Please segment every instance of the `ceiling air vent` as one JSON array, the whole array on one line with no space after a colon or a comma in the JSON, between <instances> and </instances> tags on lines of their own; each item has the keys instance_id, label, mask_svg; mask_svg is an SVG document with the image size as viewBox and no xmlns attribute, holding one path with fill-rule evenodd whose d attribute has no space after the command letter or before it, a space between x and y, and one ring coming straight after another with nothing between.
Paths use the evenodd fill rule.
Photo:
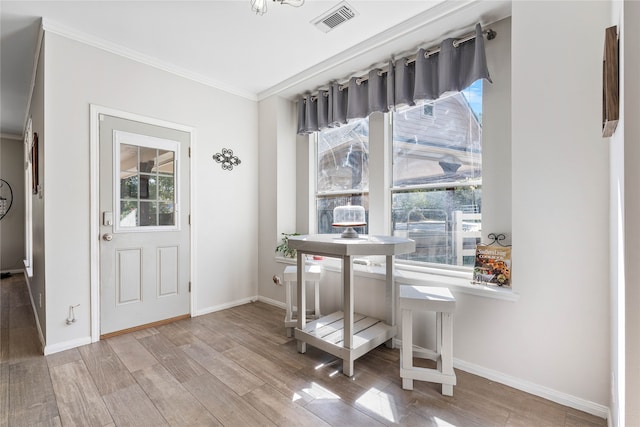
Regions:
<instances>
[{"instance_id":1,"label":"ceiling air vent","mask_svg":"<svg viewBox=\"0 0 640 427\"><path fill-rule=\"evenodd\" d=\"M325 33L330 31L349 20L350 20L359 14L349 5L344 1L327 12L311 21L312 24Z\"/></svg>"}]
</instances>

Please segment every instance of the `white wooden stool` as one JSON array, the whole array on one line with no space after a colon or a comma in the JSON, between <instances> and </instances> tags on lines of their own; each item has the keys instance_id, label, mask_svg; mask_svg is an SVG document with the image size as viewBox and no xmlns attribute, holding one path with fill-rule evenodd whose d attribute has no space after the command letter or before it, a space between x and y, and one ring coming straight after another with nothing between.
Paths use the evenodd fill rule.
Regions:
<instances>
[{"instance_id":1,"label":"white wooden stool","mask_svg":"<svg viewBox=\"0 0 640 427\"><path fill-rule=\"evenodd\" d=\"M402 388L408 390L413 390L413 380L418 380L438 383L442 383L442 395L453 396L453 387L456 383L456 376L453 369L453 321L452 317L455 310L455 299L448 288L400 285L398 301L401 314L402 342L400 366L400 375L402 379ZM434 357L427 356L423 353L416 352L415 357L431 358L437 362L437 367L433 369L413 366L413 359L414 355L412 337L413 332L412 317L413 311L432 311L436 313L436 348Z\"/></svg>"},{"instance_id":2,"label":"white wooden stool","mask_svg":"<svg viewBox=\"0 0 640 427\"><path fill-rule=\"evenodd\" d=\"M286 312L284 321L287 337L292 337L293 328L297 326L297 313L293 308L292 284L297 282L297 266L287 266L284 271L283 278L285 283L286 303ZM319 285L322 273L322 265L307 265L305 268L305 282L313 281L315 285L315 306L313 311L307 313L307 317L311 319L316 319L321 316L319 302Z\"/></svg>"}]
</instances>

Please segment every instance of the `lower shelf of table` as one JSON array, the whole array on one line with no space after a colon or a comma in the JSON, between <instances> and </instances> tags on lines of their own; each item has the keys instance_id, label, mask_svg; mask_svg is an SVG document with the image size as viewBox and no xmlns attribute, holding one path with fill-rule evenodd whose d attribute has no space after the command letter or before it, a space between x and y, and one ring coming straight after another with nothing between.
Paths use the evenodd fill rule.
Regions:
<instances>
[{"instance_id":1,"label":"lower shelf of table","mask_svg":"<svg viewBox=\"0 0 640 427\"><path fill-rule=\"evenodd\" d=\"M353 333L352 348L344 348L344 314L341 310L308 323L303 330L295 328L295 338L344 360L354 360L376 347L394 337L397 333L397 327L389 325L378 319L357 313L353 314Z\"/></svg>"}]
</instances>

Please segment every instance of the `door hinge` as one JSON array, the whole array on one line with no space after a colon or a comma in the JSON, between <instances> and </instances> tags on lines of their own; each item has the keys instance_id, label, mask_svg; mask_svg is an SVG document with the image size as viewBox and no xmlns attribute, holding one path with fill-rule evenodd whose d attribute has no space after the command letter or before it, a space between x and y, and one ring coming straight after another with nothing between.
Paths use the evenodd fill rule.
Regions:
<instances>
[{"instance_id":1,"label":"door hinge","mask_svg":"<svg viewBox=\"0 0 640 427\"><path fill-rule=\"evenodd\" d=\"M191 282L189 282L188 285L188 291L191 292Z\"/></svg>"},{"instance_id":2,"label":"door hinge","mask_svg":"<svg viewBox=\"0 0 640 427\"><path fill-rule=\"evenodd\" d=\"M191 216L192 215L188 214L188 225L191 225Z\"/></svg>"},{"instance_id":3,"label":"door hinge","mask_svg":"<svg viewBox=\"0 0 640 427\"><path fill-rule=\"evenodd\" d=\"M188 157L191 157L191 147L188 147Z\"/></svg>"}]
</instances>

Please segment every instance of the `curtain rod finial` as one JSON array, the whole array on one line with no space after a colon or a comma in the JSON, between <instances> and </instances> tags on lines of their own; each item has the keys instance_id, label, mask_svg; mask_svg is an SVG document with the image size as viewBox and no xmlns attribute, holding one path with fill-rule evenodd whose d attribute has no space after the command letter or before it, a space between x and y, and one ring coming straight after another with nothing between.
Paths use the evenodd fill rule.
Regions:
<instances>
[{"instance_id":1,"label":"curtain rod finial","mask_svg":"<svg viewBox=\"0 0 640 427\"><path fill-rule=\"evenodd\" d=\"M487 38L488 40L492 40L497 36L497 32L492 29L489 29L487 32Z\"/></svg>"}]
</instances>

